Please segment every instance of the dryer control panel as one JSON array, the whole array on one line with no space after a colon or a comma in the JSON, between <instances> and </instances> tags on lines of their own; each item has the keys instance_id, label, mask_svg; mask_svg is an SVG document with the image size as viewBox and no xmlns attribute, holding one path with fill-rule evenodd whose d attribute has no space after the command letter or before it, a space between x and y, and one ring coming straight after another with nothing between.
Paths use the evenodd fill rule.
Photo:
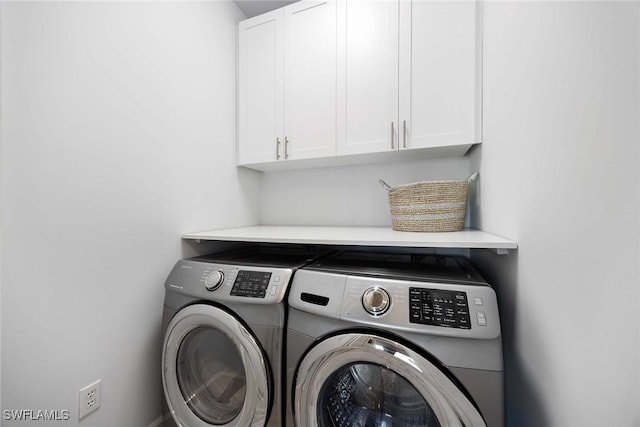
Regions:
<instances>
[{"instance_id":1,"label":"dryer control panel","mask_svg":"<svg viewBox=\"0 0 640 427\"><path fill-rule=\"evenodd\" d=\"M272 274L273 272L263 271L239 270L229 295L235 296L239 296L259 298L265 298L268 289Z\"/></svg>"},{"instance_id":2,"label":"dryer control panel","mask_svg":"<svg viewBox=\"0 0 640 427\"><path fill-rule=\"evenodd\" d=\"M236 265L204 262L191 260L182 260L175 265L165 283L165 288L169 291L213 301L259 304L270 304L279 303L283 300L293 273L293 269L287 268Z\"/></svg>"}]
</instances>

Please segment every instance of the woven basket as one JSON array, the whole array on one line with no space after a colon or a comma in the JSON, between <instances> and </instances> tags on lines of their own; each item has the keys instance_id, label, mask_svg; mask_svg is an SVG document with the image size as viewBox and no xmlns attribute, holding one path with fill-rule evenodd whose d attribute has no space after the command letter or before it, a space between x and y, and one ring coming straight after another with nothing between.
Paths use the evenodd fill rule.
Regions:
<instances>
[{"instance_id":1,"label":"woven basket","mask_svg":"<svg viewBox=\"0 0 640 427\"><path fill-rule=\"evenodd\" d=\"M465 219L467 203L468 186L477 176L477 172L464 181L430 181L407 184L391 187L381 180L381 184L388 190L388 194L392 221L392 228L398 231L421 232L446 232L462 230Z\"/></svg>"}]
</instances>

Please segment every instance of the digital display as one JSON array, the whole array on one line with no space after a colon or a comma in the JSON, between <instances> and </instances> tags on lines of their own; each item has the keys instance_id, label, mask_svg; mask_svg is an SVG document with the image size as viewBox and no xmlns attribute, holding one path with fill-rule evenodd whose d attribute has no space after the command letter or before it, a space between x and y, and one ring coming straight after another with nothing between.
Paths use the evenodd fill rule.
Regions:
<instances>
[{"instance_id":1,"label":"digital display","mask_svg":"<svg viewBox=\"0 0 640 427\"><path fill-rule=\"evenodd\" d=\"M264 272L240 270L232 287L230 295L235 296L239 296L259 298L264 298L265 296L272 273L270 272Z\"/></svg>"},{"instance_id":2,"label":"digital display","mask_svg":"<svg viewBox=\"0 0 640 427\"><path fill-rule=\"evenodd\" d=\"M410 322L429 325L463 329L470 329L471 327L467 297L465 292L459 291L451 291L417 288L410 287L409 291L410 295Z\"/></svg>"}]
</instances>

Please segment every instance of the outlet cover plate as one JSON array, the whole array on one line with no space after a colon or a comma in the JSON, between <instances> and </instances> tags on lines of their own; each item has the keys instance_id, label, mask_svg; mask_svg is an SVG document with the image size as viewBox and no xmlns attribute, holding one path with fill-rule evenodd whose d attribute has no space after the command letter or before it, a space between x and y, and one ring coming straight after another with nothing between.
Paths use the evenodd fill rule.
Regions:
<instances>
[{"instance_id":1,"label":"outlet cover plate","mask_svg":"<svg viewBox=\"0 0 640 427\"><path fill-rule=\"evenodd\" d=\"M99 408L101 403L101 380L98 380L84 387L79 390L79 397L78 418L79 420L85 417Z\"/></svg>"}]
</instances>

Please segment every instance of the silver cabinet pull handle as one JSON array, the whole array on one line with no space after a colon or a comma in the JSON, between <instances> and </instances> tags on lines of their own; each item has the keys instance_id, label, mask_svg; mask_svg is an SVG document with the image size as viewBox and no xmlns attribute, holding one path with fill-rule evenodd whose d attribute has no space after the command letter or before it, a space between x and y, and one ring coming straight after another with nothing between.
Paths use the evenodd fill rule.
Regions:
<instances>
[{"instance_id":1,"label":"silver cabinet pull handle","mask_svg":"<svg viewBox=\"0 0 640 427\"><path fill-rule=\"evenodd\" d=\"M279 160L281 158L280 153L280 148L281 140L280 142L279 137L277 137L276 140L277 144L276 145L276 159Z\"/></svg>"},{"instance_id":2,"label":"silver cabinet pull handle","mask_svg":"<svg viewBox=\"0 0 640 427\"><path fill-rule=\"evenodd\" d=\"M391 149L394 149L394 123L392 120L391 125Z\"/></svg>"},{"instance_id":3,"label":"silver cabinet pull handle","mask_svg":"<svg viewBox=\"0 0 640 427\"><path fill-rule=\"evenodd\" d=\"M287 159L288 159L288 144L289 142L287 136L285 136L284 149L284 158Z\"/></svg>"},{"instance_id":4,"label":"silver cabinet pull handle","mask_svg":"<svg viewBox=\"0 0 640 427\"><path fill-rule=\"evenodd\" d=\"M403 148L407 148L406 141L406 120L403 120Z\"/></svg>"}]
</instances>

